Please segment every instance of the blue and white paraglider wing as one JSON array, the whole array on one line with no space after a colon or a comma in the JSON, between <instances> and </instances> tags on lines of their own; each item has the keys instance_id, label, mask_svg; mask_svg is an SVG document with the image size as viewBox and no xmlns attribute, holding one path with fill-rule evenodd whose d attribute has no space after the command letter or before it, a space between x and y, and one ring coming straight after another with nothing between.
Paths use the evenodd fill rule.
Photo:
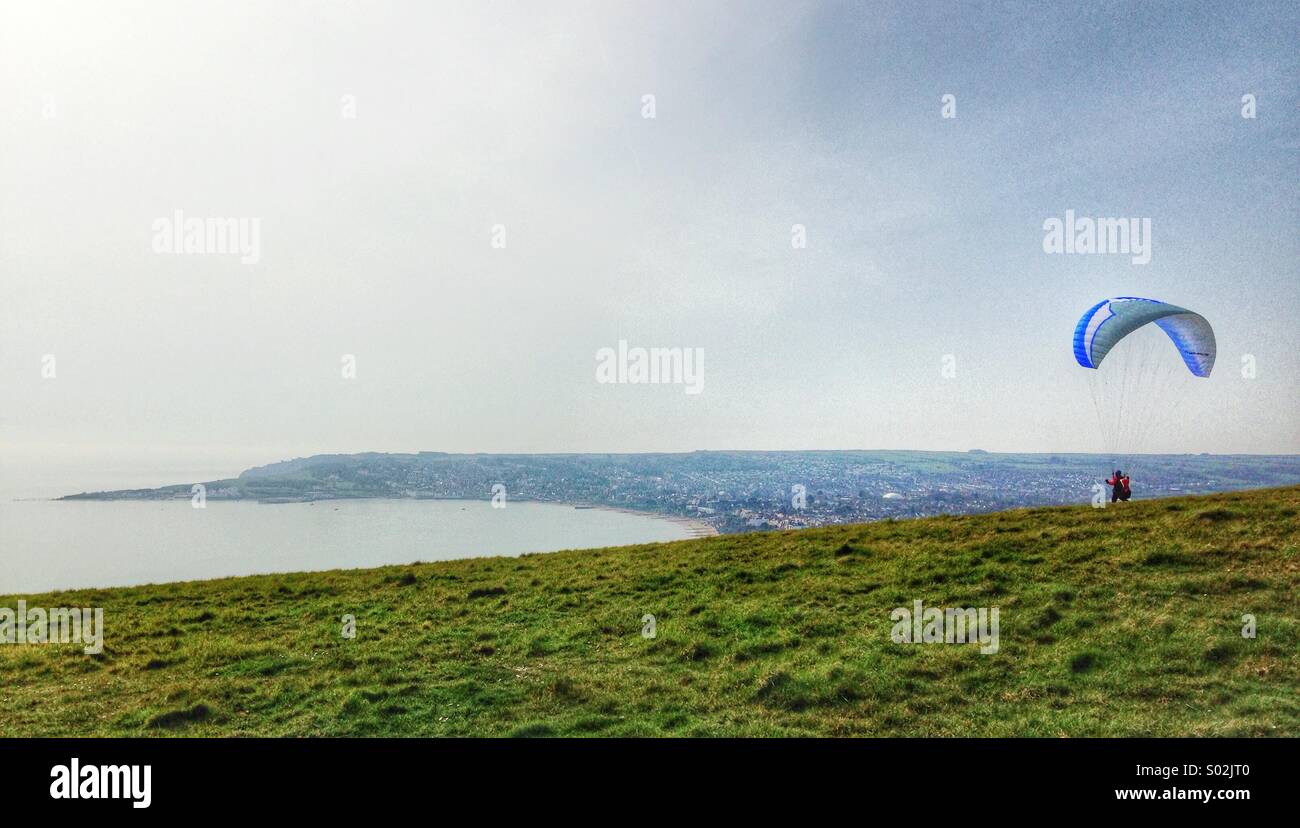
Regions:
<instances>
[{"instance_id":1,"label":"blue and white paraglider wing","mask_svg":"<svg viewBox=\"0 0 1300 828\"><path fill-rule=\"evenodd\" d=\"M1208 377L1214 365L1216 348L1214 332L1205 317L1186 309L1156 300L1134 297L1118 297L1101 301L1085 313L1076 327L1074 338L1074 352L1077 362L1083 367L1096 369L1111 349L1127 335L1147 324L1154 323L1166 333L1178 350L1186 366L1197 377Z\"/></svg>"}]
</instances>

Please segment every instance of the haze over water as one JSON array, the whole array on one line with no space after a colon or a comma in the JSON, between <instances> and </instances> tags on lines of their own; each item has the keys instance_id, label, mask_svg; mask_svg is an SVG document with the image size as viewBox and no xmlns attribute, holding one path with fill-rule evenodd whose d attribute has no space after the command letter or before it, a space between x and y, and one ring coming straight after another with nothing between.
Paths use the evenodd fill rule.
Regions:
<instances>
[{"instance_id":1,"label":"haze over water","mask_svg":"<svg viewBox=\"0 0 1300 828\"><path fill-rule=\"evenodd\" d=\"M439 500L342 500L281 504L209 501L205 509L194 509L188 501L116 502L0 501L0 594L194 580L263 573L371 567L393 564L675 540L691 537L686 526L651 516L546 503L516 502L495 510L486 498L481 501Z\"/></svg>"}]
</instances>

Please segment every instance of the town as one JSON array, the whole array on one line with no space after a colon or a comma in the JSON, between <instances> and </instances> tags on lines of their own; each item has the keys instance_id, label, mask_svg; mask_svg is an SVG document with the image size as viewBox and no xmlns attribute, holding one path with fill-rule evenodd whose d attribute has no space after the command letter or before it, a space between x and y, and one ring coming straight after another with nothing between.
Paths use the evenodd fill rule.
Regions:
<instances>
[{"instance_id":1,"label":"town","mask_svg":"<svg viewBox=\"0 0 1300 828\"><path fill-rule=\"evenodd\" d=\"M970 514L1020 507L1088 503L1117 462L1124 462L1139 498L1300 483L1300 458L1293 456L1251 456L1248 463L1229 455L1142 455L1117 461L1109 456L1078 454L997 454L985 452L859 451L703 451L671 454L450 454L446 453L317 455L249 469L235 478L204 483L208 499L278 503L350 498L490 499L495 487L503 486L505 501L538 501L613 507L692 519L723 533L790 529L944 514ZM67 498L111 500L191 498L191 482L164 488L76 494Z\"/></svg>"}]
</instances>

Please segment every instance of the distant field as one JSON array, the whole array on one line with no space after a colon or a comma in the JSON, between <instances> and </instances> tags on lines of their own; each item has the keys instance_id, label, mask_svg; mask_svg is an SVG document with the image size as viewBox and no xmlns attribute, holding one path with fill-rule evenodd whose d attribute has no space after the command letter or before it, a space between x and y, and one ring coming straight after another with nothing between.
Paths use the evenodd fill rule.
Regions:
<instances>
[{"instance_id":1,"label":"distant field","mask_svg":"<svg viewBox=\"0 0 1300 828\"><path fill-rule=\"evenodd\" d=\"M1300 735L1300 487L1128 503L1106 508L1056 507L528 556L26 596L29 606L103 606L107 630L103 654L87 657L77 645L0 645L0 735L224 735L939 736ZM1000 608L1000 652L983 656L975 644L893 644L889 611L918 599L930 606ZM1256 616L1258 637L1242 638L1243 614ZM657 638L642 638L642 616L656 616ZM356 616L356 638L342 638L340 618Z\"/></svg>"}]
</instances>

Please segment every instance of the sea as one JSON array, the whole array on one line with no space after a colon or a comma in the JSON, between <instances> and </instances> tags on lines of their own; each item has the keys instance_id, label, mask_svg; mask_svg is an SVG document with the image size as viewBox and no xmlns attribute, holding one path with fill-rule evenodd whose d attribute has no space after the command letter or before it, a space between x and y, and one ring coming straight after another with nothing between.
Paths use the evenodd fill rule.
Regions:
<instances>
[{"instance_id":1,"label":"sea","mask_svg":"<svg viewBox=\"0 0 1300 828\"><path fill-rule=\"evenodd\" d=\"M14 474L10 467L0 479L0 595L209 579L256 574L368 567L484 556L507 556L571 549L678 540L695 536L690 525L652 515L562 504L507 500L504 508L494 508L486 494L482 500L357 499L275 504L208 500L204 508L194 508L190 501L60 501L52 498L74 492L153 486L189 479L212 479L222 476L205 469L188 474L138 473L96 474L93 481L65 475Z\"/></svg>"}]
</instances>

